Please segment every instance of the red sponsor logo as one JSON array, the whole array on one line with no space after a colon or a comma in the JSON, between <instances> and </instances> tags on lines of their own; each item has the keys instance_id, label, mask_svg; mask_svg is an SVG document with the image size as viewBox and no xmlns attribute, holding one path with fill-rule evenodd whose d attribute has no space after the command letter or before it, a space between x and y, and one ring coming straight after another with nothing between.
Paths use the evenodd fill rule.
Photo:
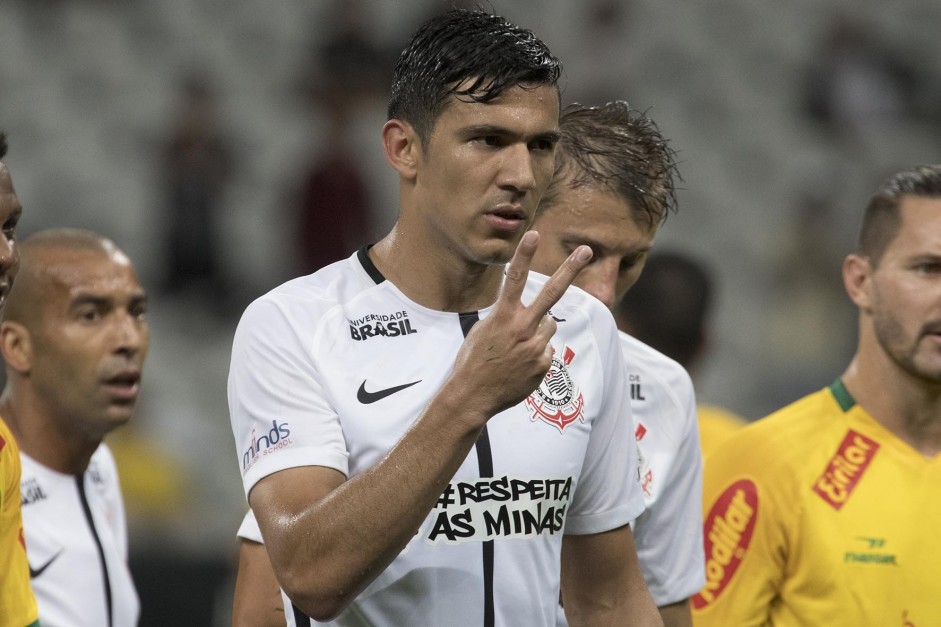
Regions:
<instances>
[{"instance_id":1,"label":"red sponsor logo","mask_svg":"<svg viewBox=\"0 0 941 627\"><path fill-rule=\"evenodd\" d=\"M758 493L755 484L747 479L742 479L729 486L714 503L705 520L704 527L704 539L706 563L706 583L703 589L692 597L693 609L702 609L721 595L735 573L749 546L754 529L758 511Z\"/></svg>"},{"instance_id":2,"label":"red sponsor logo","mask_svg":"<svg viewBox=\"0 0 941 627\"><path fill-rule=\"evenodd\" d=\"M846 502L879 448L879 444L857 432L849 430L839 447L836 453L831 459L823 473L818 477L813 486L813 491L836 510L840 510Z\"/></svg>"}]
</instances>

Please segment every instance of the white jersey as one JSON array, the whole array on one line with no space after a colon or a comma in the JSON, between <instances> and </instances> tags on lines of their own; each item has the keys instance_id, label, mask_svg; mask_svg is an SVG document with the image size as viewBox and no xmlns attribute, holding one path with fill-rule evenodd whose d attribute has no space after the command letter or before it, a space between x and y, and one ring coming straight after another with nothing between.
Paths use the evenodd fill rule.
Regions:
<instances>
[{"instance_id":1,"label":"white jersey","mask_svg":"<svg viewBox=\"0 0 941 627\"><path fill-rule=\"evenodd\" d=\"M657 607L685 600L700 590L705 583L702 519L702 456L700 448L693 384L687 371L677 362L627 334L620 333L621 346L629 375L632 415L639 456L640 478L646 509L632 524L633 535L644 578ZM565 618L560 610L558 625L567 625ZM245 533L250 533L250 525L245 525Z\"/></svg>"},{"instance_id":2,"label":"white jersey","mask_svg":"<svg viewBox=\"0 0 941 627\"><path fill-rule=\"evenodd\" d=\"M559 589L562 533L591 535L628 524L644 509L631 434L628 380L612 317L596 299L573 288L551 310L559 325L551 343L556 355L543 383L525 401L493 417L418 532L402 552L334 622L338 625L554 625ZM326 465L352 478L375 464L392 448L446 380L467 331L491 310L459 314L434 311L415 304L381 276L363 249L352 257L278 287L249 305L236 331L229 379L229 407L246 496L259 479L288 467ZM547 278L531 273L522 299L530 302ZM289 625L304 624L307 619L286 606Z\"/></svg>"},{"instance_id":3,"label":"white jersey","mask_svg":"<svg viewBox=\"0 0 941 627\"><path fill-rule=\"evenodd\" d=\"M140 604L127 563L128 548L125 512L113 455L105 444L101 444L92 457L88 468L82 476L64 474L45 467L21 452L23 466L21 488L23 518L32 585L39 607L40 622L45 627L132 627L138 624Z\"/></svg>"},{"instance_id":4,"label":"white jersey","mask_svg":"<svg viewBox=\"0 0 941 627\"><path fill-rule=\"evenodd\" d=\"M680 364L629 335L620 333L621 345L629 374L632 414L640 461L640 477L646 508L644 512L632 525L637 552L646 583L656 604L662 606L687 599L700 590L705 583L702 516L702 462L693 385L688 373Z\"/></svg>"}]
</instances>

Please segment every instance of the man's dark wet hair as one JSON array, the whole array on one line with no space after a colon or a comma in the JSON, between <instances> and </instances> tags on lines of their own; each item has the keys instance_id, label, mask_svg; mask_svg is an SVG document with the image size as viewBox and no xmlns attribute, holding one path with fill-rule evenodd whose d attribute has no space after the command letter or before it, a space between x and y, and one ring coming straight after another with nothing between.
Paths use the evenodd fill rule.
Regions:
<instances>
[{"instance_id":1,"label":"man's dark wet hair","mask_svg":"<svg viewBox=\"0 0 941 627\"><path fill-rule=\"evenodd\" d=\"M529 30L518 27L501 17L478 10L453 9L426 21L421 25L401 54L394 70L391 96L388 105L388 119L401 119L412 125L426 147L435 123L453 96L481 103L487 103L500 96L505 90L519 85L524 87L557 86L562 66L546 45Z\"/></svg>"},{"instance_id":2,"label":"man's dark wet hair","mask_svg":"<svg viewBox=\"0 0 941 627\"><path fill-rule=\"evenodd\" d=\"M706 337L706 330L713 300L713 280L706 266L693 258L679 252L654 252L648 259L641 276L615 310L615 316L621 328L638 339L675 360L689 370L703 349Z\"/></svg>"},{"instance_id":3,"label":"man's dark wet hair","mask_svg":"<svg viewBox=\"0 0 941 627\"><path fill-rule=\"evenodd\" d=\"M899 231L901 220L899 209L903 197L910 196L933 198L941 198L941 165L919 165L910 170L899 172L885 180L877 191L870 198L865 210L858 238L857 253L868 258L874 267L878 265L887 247Z\"/></svg>"},{"instance_id":4,"label":"man's dark wet hair","mask_svg":"<svg viewBox=\"0 0 941 627\"><path fill-rule=\"evenodd\" d=\"M7 138L4 132L0 129L0 159L4 158L6 154L8 149Z\"/></svg>"},{"instance_id":5,"label":"man's dark wet hair","mask_svg":"<svg viewBox=\"0 0 941 627\"><path fill-rule=\"evenodd\" d=\"M555 174L539 206L539 213L552 208L565 188L589 187L609 192L626 201L633 212L644 216L649 226L658 225L677 209L674 181L681 178L677 170L675 154L655 123L642 112L631 109L627 102L615 101L599 107L588 107L577 104L567 106L560 117L560 136L555 159Z\"/></svg>"}]
</instances>

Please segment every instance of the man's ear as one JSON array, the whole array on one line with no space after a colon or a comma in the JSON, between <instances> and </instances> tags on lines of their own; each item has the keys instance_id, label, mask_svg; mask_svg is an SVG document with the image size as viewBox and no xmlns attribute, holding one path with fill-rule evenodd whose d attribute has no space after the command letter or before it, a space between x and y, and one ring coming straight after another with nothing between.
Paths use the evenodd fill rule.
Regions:
<instances>
[{"instance_id":1,"label":"man's ear","mask_svg":"<svg viewBox=\"0 0 941 627\"><path fill-rule=\"evenodd\" d=\"M25 326L17 322L5 321L0 326L0 351L9 367L19 374L28 374L31 369L32 361L32 354L31 337Z\"/></svg>"},{"instance_id":2,"label":"man's ear","mask_svg":"<svg viewBox=\"0 0 941 627\"><path fill-rule=\"evenodd\" d=\"M871 305L872 274L873 270L871 262L868 258L854 253L847 256L844 261L842 270L845 289L853 302L862 310L868 310Z\"/></svg>"},{"instance_id":3,"label":"man's ear","mask_svg":"<svg viewBox=\"0 0 941 627\"><path fill-rule=\"evenodd\" d=\"M392 167L404 178L411 179L417 175L417 167L422 149L420 138L411 124L399 119L389 119L382 128L382 142L385 155Z\"/></svg>"}]
</instances>

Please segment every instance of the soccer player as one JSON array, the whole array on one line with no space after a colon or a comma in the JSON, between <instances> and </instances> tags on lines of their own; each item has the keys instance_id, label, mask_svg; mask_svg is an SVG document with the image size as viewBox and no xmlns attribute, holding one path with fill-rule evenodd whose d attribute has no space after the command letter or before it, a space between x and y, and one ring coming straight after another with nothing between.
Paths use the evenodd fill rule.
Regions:
<instances>
[{"instance_id":1,"label":"soccer player","mask_svg":"<svg viewBox=\"0 0 941 627\"><path fill-rule=\"evenodd\" d=\"M705 265L691 256L676 251L666 252L653 253L648 259L642 275L632 288L629 296L621 301L613 312L619 329L677 361L695 378L695 371L709 345L709 316L713 298L713 280ZM713 450L728 437L747 423L743 418L721 407L697 401L696 410L702 456L707 460Z\"/></svg>"},{"instance_id":2,"label":"soccer player","mask_svg":"<svg viewBox=\"0 0 941 627\"><path fill-rule=\"evenodd\" d=\"M555 625L560 588L572 624L662 625L640 573L629 524L643 509L629 418L628 383L612 317L596 299L568 287L592 252L579 246L550 278L528 274L540 236L526 230L552 174L559 119L559 63L533 33L481 11L453 10L424 22L397 63L382 143L387 159L400 177L399 217L391 232L377 243L311 275L288 282L249 305L234 337L229 383L229 406L244 486L278 581L289 600L285 607L289 624L307 625L310 618L342 625Z\"/></svg>"},{"instance_id":3,"label":"soccer player","mask_svg":"<svg viewBox=\"0 0 941 627\"><path fill-rule=\"evenodd\" d=\"M533 270L549 273L578 246L589 245L594 253L591 261L573 283L613 309L640 275L661 223L676 206L673 179L676 171L673 152L653 121L620 100L598 107L568 106L562 114L553 180L539 206L533 229L540 231L541 243L533 261ZM645 580L667 627L690 625L688 598L704 584L701 526L701 463L693 387L690 377L680 364L622 332L619 343L628 369L634 433L640 454L640 477L647 510L633 523L633 534Z\"/></svg>"},{"instance_id":4,"label":"soccer player","mask_svg":"<svg viewBox=\"0 0 941 627\"><path fill-rule=\"evenodd\" d=\"M5 421L4 413L0 410L0 565L0 621L0 625L14 627L33 626L38 625L38 613L36 601L30 586L29 569L23 536L23 527L19 488L22 469L17 444ZM9 169L3 160L8 150L6 135L0 131L0 222L4 226L0 235L0 312L4 305L17 273L19 262L19 253L16 241L15 230L22 213L22 207L15 193Z\"/></svg>"},{"instance_id":5,"label":"soccer player","mask_svg":"<svg viewBox=\"0 0 941 627\"><path fill-rule=\"evenodd\" d=\"M941 544L934 539L941 516L941 201L941 166L932 164L897 173L882 184L865 209L856 250L843 261L844 288L858 308L858 346L847 368L832 384L738 431L709 458L705 470L707 584L692 600L696 626L742 625L917 626L938 625L941 609L936 572L941 559Z\"/></svg>"},{"instance_id":6,"label":"soccer player","mask_svg":"<svg viewBox=\"0 0 941 627\"><path fill-rule=\"evenodd\" d=\"M105 435L131 418L138 395L142 367L148 346L148 326L145 318L146 298L128 257L109 240L95 233L76 229L48 229L26 238L21 244L21 267L0 324L0 348L6 363L7 384L0 400L0 411L20 445L22 465L21 496L30 573L43 627L129 627L137 624L140 604L127 564L127 537L124 510L115 464L107 446L101 442Z\"/></svg>"}]
</instances>

